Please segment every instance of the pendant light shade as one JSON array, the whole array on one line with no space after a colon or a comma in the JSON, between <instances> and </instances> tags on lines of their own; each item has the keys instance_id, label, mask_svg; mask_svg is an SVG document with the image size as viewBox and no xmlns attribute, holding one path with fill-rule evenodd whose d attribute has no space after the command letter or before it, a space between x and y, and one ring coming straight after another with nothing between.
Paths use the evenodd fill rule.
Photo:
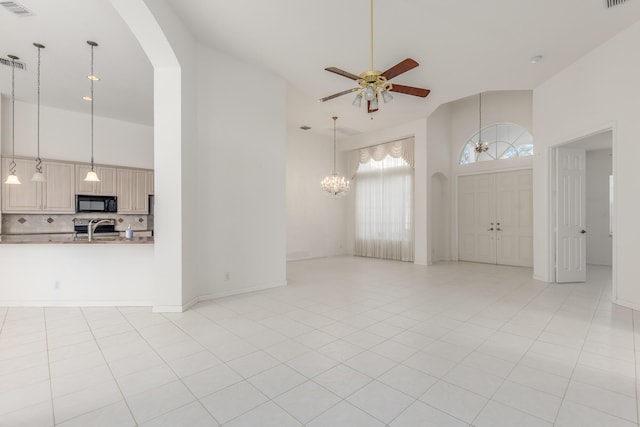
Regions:
<instances>
[{"instance_id":1,"label":"pendant light shade","mask_svg":"<svg viewBox=\"0 0 640 427\"><path fill-rule=\"evenodd\" d=\"M15 69L17 64L16 62L19 58L14 55L7 55L11 59L12 75L12 93L11 97L12 113L12 160L9 165L10 172L4 184L17 185L21 184L21 183L16 173L15 152Z\"/></svg>"},{"instance_id":2,"label":"pendant light shade","mask_svg":"<svg viewBox=\"0 0 640 427\"><path fill-rule=\"evenodd\" d=\"M91 168L85 177L84 181L91 182L99 182L100 180L96 173L94 169L94 82L100 80L94 73L94 47L98 46L97 42L91 41L87 41L87 43L91 48L91 72L87 77L90 81L90 88L91 92L90 96L91 110Z\"/></svg>"},{"instance_id":3,"label":"pendant light shade","mask_svg":"<svg viewBox=\"0 0 640 427\"><path fill-rule=\"evenodd\" d=\"M44 174L42 170L42 161L40 158L40 86L41 78L40 80L41 72L41 49L45 48L45 46L41 44L37 43L32 43L38 50L37 84L37 154L35 167L35 171L31 179L34 182L45 182L46 180Z\"/></svg>"},{"instance_id":4,"label":"pendant light shade","mask_svg":"<svg viewBox=\"0 0 640 427\"><path fill-rule=\"evenodd\" d=\"M95 171L91 170L92 171L89 171L84 179L84 181L89 182L100 182L100 180L97 175Z\"/></svg>"}]
</instances>

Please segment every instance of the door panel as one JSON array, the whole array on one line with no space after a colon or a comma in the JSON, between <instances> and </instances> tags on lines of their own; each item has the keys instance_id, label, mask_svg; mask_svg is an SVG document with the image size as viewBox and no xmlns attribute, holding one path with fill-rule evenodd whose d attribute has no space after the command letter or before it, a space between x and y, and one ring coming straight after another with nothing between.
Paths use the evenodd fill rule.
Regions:
<instances>
[{"instance_id":1,"label":"door panel","mask_svg":"<svg viewBox=\"0 0 640 427\"><path fill-rule=\"evenodd\" d=\"M459 204L458 208L459 214L459 260L466 261L496 263L495 232L490 230L495 215L494 178L491 174L478 175L459 177Z\"/></svg>"},{"instance_id":2,"label":"door panel","mask_svg":"<svg viewBox=\"0 0 640 427\"><path fill-rule=\"evenodd\" d=\"M496 218L497 228L497 264L531 267L533 263L532 252L532 238L533 234L532 217L532 170L523 170L522 171L506 172L496 174L497 214Z\"/></svg>"},{"instance_id":3,"label":"door panel","mask_svg":"<svg viewBox=\"0 0 640 427\"><path fill-rule=\"evenodd\" d=\"M585 155L585 150L577 149L557 148L556 174L557 180L556 197L557 215L556 222L557 226L556 277L556 282L584 282L586 278L586 236L583 232L586 228L586 195L585 180L586 176Z\"/></svg>"}]
</instances>

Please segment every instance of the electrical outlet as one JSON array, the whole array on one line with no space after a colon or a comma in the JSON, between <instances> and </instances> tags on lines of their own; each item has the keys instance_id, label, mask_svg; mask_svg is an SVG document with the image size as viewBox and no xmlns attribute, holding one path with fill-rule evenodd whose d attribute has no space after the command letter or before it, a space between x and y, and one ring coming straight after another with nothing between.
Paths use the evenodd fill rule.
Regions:
<instances>
[{"instance_id":1,"label":"electrical outlet","mask_svg":"<svg viewBox=\"0 0 640 427\"><path fill-rule=\"evenodd\" d=\"M225 274L225 280L227 280L227 282L230 278L230 274L231 273L227 272Z\"/></svg>"},{"instance_id":2,"label":"electrical outlet","mask_svg":"<svg viewBox=\"0 0 640 427\"><path fill-rule=\"evenodd\" d=\"M54 288L55 290L59 290L60 288L60 282L56 280L55 282L54 280Z\"/></svg>"}]
</instances>

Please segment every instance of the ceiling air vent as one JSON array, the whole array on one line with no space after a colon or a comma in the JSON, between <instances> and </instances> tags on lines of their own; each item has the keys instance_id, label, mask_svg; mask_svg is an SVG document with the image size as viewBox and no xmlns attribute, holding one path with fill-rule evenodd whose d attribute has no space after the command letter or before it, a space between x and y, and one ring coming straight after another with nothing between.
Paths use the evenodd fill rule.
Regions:
<instances>
[{"instance_id":1,"label":"ceiling air vent","mask_svg":"<svg viewBox=\"0 0 640 427\"><path fill-rule=\"evenodd\" d=\"M609 8L623 4L626 0L607 0L607 7Z\"/></svg>"},{"instance_id":2,"label":"ceiling air vent","mask_svg":"<svg viewBox=\"0 0 640 427\"><path fill-rule=\"evenodd\" d=\"M16 61L15 62L15 68L21 70L26 70L26 64L22 62ZM10 59L0 58L0 64L5 65L11 67L13 63Z\"/></svg>"},{"instance_id":3,"label":"ceiling air vent","mask_svg":"<svg viewBox=\"0 0 640 427\"><path fill-rule=\"evenodd\" d=\"M23 17L31 16L34 14L23 6L15 2L11 1L0 1L0 5L4 7L10 12L18 16Z\"/></svg>"}]
</instances>

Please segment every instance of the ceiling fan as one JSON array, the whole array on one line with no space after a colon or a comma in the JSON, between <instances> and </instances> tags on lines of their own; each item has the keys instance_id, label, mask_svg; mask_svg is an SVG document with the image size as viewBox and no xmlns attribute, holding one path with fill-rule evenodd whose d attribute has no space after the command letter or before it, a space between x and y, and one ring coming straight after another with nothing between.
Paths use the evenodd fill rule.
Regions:
<instances>
[{"instance_id":1,"label":"ceiling fan","mask_svg":"<svg viewBox=\"0 0 640 427\"><path fill-rule=\"evenodd\" d=\"M360 107L362 103L363 97L367 102L367 111L370 113L378 111L380 97L386 103L394 99L390 92L401 93L425 98L429 95L430 90L416 87L393 84L388 81L420 65L415 60L408 58L404 60L383 72L378 71L373 68L373 0L370 0L371 19L370 24L370 69L358 75L353 74L335 67L331 67L325 68L325 70L348 78L356 81L358 87L350 89L319 99L319 102L324 102L347 94L357 92L356 97L352 103L356 107Z\"/></svg>"}]
</instances>

